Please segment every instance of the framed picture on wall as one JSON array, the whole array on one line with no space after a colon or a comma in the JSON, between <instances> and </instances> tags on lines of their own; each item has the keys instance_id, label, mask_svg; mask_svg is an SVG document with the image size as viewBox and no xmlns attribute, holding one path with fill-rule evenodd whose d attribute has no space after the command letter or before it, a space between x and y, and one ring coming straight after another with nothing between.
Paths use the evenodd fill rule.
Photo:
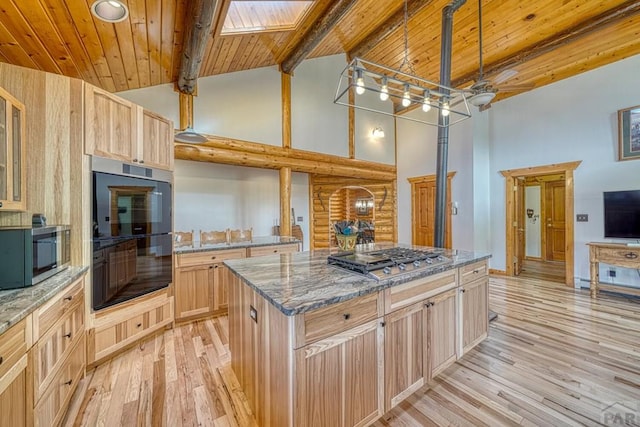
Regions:
<instances>
[{"instance_id":1,"label":"framed picture on wall","mask_svg":"<svg viewBox=\"0 0 640 427\"><path fill-rule=\"evenodd\" d=\"M619 143L619 160L640 159L640 105L624 109L618 111Z\"/></svg>"}]
</instances>

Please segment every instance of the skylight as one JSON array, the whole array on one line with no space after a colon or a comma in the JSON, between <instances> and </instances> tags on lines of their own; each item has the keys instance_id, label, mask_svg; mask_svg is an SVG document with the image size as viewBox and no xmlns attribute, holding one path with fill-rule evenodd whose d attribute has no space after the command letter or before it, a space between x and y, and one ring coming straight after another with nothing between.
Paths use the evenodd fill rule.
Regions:
<instances>
[{"instance_id":1,"label":"skylight","mask_svg":"<svg viewBox=\"0 0 640 427\"><path fill-rule=\"evenodd\" d=\"M288 0L284 1L260 1L238 0L231 2L223 25L222 34L229 34L264 31L282 31L293 30L298 24L313 2L309 1Z\"/></svg>"}]
</instances>

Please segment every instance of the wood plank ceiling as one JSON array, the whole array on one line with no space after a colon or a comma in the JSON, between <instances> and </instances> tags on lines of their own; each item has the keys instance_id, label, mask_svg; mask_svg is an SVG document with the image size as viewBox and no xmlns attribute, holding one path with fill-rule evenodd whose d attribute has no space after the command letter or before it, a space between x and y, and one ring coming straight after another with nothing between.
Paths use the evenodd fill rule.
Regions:
<instances>
[{"instance_id":1,"label":"wood plank ceiling","mask_svg":"<svg viewBox=\"0 0 640 427\"><path fill-rule=\"evenodd\" d=\"M193 12L190 0L126 0L130 15L121 23L111 24L95 19L89 10L93 0L3 0L0 4L0 61L83 79L112 92L175 82L178 78L185 28ZM483 23L485 78L494 79L507 69L518 73L504 81L503 85L523 84L532 89L640 53L640 1L605 0L543 0L532 2L517 0L483 0ZM263 31L220 35L231 0L218 0L199 76L206 76L280 64L285 61L311 28L337 0L315 0L294 31ZM403 26L384 21L402 16L403 0L357 0L311 52L310 57L356 52L365 59L397 68L403 59ZM441 10L451 0L408 0L412 16L408 21L409 57L418 75L429 80L439 80ZM452 81L460 87L468 87L478 74L478 5L476 0L468 0L454 16ZM366 45L378 28L395 28L369 49ZM515 94L499 84L499 98Z\"/></svg>"}]
</instances>

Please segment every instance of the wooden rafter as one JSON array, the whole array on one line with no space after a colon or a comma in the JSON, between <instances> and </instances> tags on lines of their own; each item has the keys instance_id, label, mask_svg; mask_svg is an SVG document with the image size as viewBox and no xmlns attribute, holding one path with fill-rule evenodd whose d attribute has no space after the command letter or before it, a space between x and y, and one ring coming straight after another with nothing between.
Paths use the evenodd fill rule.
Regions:
<instances>
[{"instance_id":1,"label":"wooden rafter","mask_svg":"<svg viewBox=\"0 0 640 427\"><path fill-rule=\"evenodd\" d=\"M379 26L370 33L348 52L349 58L359 57L363 57L377 45L398 29L402 27L404 23L404 6L401 6L395 13ZM410 19L418 12L432 2L432 0L420 0L416 1L408 2L407 7L407 18Z\"/></svg>"},{"instance_id":2,"label":"wooden rafter","mask_svg":"<svg viewBox=\"0 0 640 427\"><path fill-rule=\"evenodd\" d=\"M192 0L190 6L187 10L191 11L191 16L185 19L187 27L183 45L182 55L178 79L178 88L182 93L192 94L195 89L202 64L208 37L211 31L217 0Z\"/></svg>"},{"instance_id":3,"label":"wooden rafter","mask_svg":"<svg viewBox=\"0 0 640 427\"><path fill-rule=\"evenodd\" d=\"M491 64L485 65L484 70L485 76L496 75L503 71L517 66L579 39L636 14L640 13L640 1L635 0L626 2L605 12L545 39L516 53ZM477 78L478 72L474 71L452 81L451 87L459 87Z\"/></svg>"},{"instance_id":4,"label":"wooden rafter","mask_svg":"<svg viewBox=\"0 0 640 427\"><path fill-rule=\"evenodd\" d=\"M293 71L313 50L325 37L331 30L345 15L358 0L339 0L329 6L328 10L311 26L305 35L280 64L281 71L291 75Z\"/></svg>"}]
</instances>

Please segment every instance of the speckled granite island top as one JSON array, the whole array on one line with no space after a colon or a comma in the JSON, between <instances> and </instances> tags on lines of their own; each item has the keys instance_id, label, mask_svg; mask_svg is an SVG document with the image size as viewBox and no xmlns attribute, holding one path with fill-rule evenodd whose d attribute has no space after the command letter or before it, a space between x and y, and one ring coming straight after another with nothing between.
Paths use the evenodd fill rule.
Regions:
<instances>
[{"instance_id":1,"label":"speckled granite island top","mask_svg":"<svg viewBox=\"0 0 640 427\"><path fill-rule=\"evenodd\" d=\"M181 247L175 249L175 253L179 255L180 254L209 251L243 248L266 246L291 244L296 243L301 243L301 241L293 237L267 236L263 236L261 237L255 237L250 241L238 242L226 244L219 244L201 245L197 242L192 246Z\"/></svg>"},{"instance_id":2,"label":"speckled granite island top","mask_svg":"<svg viewBox=\"0 0 640 427\"><path fill-rule=\"evenodd\" d=\"M482 252L455 250L445 250L443 255L450 258L452 262L410 272L380 281L327 264L328 249L315 251L266 256L262 257L228 260L223 262L241 279L287 316L309 311L321 307L344 301L363 295L397 285L490 258L490 254ZM426 249L423 247L405 245L396 245L402 247ZM376 245L375 249L382 248Z\"/></svg>"},{"instance_id":3,"label":"speckled granite island top","mask_svg":"<svg viewBox=\"0 0 640 427\"><path fill-rule=\"evenodd\" d=\"M13 290L4 290L0 291L0 334L3 333L13 325L17 323L57 294L87 271L89 267L71 267L36 285L30 287Z\"/></svg>"}]
</instances>

